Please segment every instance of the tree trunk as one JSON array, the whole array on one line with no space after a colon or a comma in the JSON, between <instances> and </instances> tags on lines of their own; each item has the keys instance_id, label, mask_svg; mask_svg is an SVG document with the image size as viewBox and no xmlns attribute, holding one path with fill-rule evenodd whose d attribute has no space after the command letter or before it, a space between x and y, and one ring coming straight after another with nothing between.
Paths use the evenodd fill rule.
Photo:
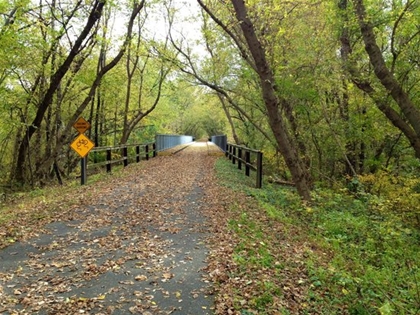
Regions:
<instances>
[{"instance_id":1,"label":"tree trunk","mask_svg":"<svg viewBox=\"0 0 420 315\"><path fill-rule=\"evenodd\" d=\"M404 116L404 119L394 110L388 105L382 103L379 107L397 128L398 128L406 135L415 151L417 158L420 158L420 111L411 100L409 96L388 68L385 62L384 58L376 40L372 24L366 20L366 14L363 0L354 0L355 6L355 12L359 22L359 26L364 40L365 49L369 57L370 62L373 67L376 76L379 80L384 88L387 90L399 107ZM404 131L400 126L404 123ZM408 123L405 123L405 118Z\"/></svg>"},{"instance_id":2,"label":"tree trunk","mask_svg":"<svg viewBox=\"0 0 420 315\"><path fill-rule=\"evenodd\" d=\"M247 15L247 9L243 0L231 0L235 10L237 18L251 54L255 62L257 72L261 82L262 94L268 114L269 123L277 142L280 151L283 156L288 167L292 175L293 180L296 184L298 192L303 199L307 201L311 200L310 194L311 186L309 173L304 164L299 156L297 147L287 130L286 125L280 112L281 103L285 100L280 99L276 94L276 90L275 81L272 70L266 59L265 51L257 36L252 22Z\"/></svg>"},{"instance_id":3,"label":"tree trunk","mask_svg":"<svg viewBox=\"0 0 420 315\"><path fill-rule=\"evenodd\" d=\"M234 126L233 120L225 101L224 95L219 92L215 92L222 106L224 112L228 120L228 122L230 126L234 140L237 145L241 144L241 142L236 131L235 124ZM212 59L213 69L213 75L215 79L217 76L216 68L215 66L218 62L218 60L215 55L210 45L210 40L208 36L204 36L205 40L206 47ZM204 31L205 35L206 33L209 29L207 21L207 19L204 19ZM206 11L209 12L209 10Z\"/></svg>"},{"instance_id":4,"label":"tree trunk","mask_svg":"<svg viewBox=\"0 0 420 315\"><path fill-rule=\"evenodd\" d=\"M240 146L241 142L238 135L237 135L235 126L233 122L232 116L231 116L228 108L227 108L225 100L222 94L218 93L217 94L217 95L222 105L222 107L228 120L230 127L231 127L232 135L236 144Z\"/></svg>"},{"instance_id":5,"label":"tree trunk","mask_svg":"<svg viewBox=\"0 0 420 315\"><path fill-rule=\"evenodd\" d=\"M134 127L129 119L129 113L131 98L131 94L133 79L140 60L140 56L139 54L141 42L141 30L142 26L140 22L138 25L138 35L135 50L134 49L135 56L132 62L132 47L130 44L127 49L126 64L127 81L126 90L125 106L123 122L123 129L122 136L120 142L122 144L126 144L131 133ZM140 84L138 98L138 106L139 104L138 114L133 119L133 121L139 118L138 122L144 117L141 110L142 102L143 88L144 76L144 72L148 63L149 56L147 56L142 68L140 70L141 77L140 78Z\"/></svg>"},{"instance_id":6,"label":"tree trunk","mask_svg":"<svg viewBox=\"0 0 420 315\"><path fill-rule=\"evenodd\" d=\"M84 28L74 44L69 54L63 63L54 74L51 79L51 82L37 110L36 115L30 126L27 129L21 140L18 152L18 156L15 171L15 178L19 183L24 183L25 179L25 167L30 141L33 135L40 127L45 114L48 108L52 104L53 97L63 78L69 69L71 64L76 56L80 53L80 50L85 40L98 20L101 16L105 1L101 0L97 0L93 6L86 24Z\"/></svg>"},{"instance_id":7,"label":"tree trunk","mask_svg":"<svg viewBox=\"0 0 420 315\"><path fill-rule=\"evenodd\" d=\"M349 22L347 10L348 4L348 0L339 0L338 6L342 15L342 27L340 39L341 44L340 51L340 56L341 58L343 71L345 72L352 50L350 41L348 24ZM338 100L340 111L340 117L344 124L345 132L349 134L350 121L349 100L350 98L348 90L348 78L343 77L342 82L342 86L343 92L338 96ZM356 176L357 174L356 167L357 169L357 163L356 152L357 143L346 137L346 142L345 146L347 158L345 164L346 169L345 173L350 176Z\"/></svg>"}]
</instances>

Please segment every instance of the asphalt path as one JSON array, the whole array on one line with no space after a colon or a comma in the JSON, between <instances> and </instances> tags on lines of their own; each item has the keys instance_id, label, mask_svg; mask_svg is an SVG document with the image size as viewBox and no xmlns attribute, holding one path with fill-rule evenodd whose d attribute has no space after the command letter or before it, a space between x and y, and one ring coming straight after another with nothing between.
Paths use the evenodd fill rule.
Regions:
<instances>
[{"instance_id":1,"label":"asphalt path","mask_svg":"<svg viewBox=\"0 0 420 315\"><path fill-rule=\"evenodd\" d=\"M104 187L100 193L91 193L75 210L43 228L36 237L13 244L0 251L0 314L156 314L212 314L214 301L212 284L208 280L206 273L207 240L210 232L206 217L208 199L214 197L205 189L218 154L208 154L219 150L205 142L191 145L171 156L160 156L130 169L126 174ZM86 190L93 189L88 184Z\"/></svg>"}]
</instances>

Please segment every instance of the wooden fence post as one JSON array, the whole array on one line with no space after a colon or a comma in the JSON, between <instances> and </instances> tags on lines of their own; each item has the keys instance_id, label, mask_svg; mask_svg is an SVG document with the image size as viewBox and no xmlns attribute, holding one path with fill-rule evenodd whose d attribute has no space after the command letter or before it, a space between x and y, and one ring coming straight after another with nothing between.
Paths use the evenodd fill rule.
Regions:
<instances>
[{"instance_id":1,"label":"wooden fence post","mask_svg":"<svg viewBox=\"0 0 420 315\"><path fill-rule=\"evenodd\" d=\"M250 177L250 152L247 150L245 153L245 163L246 161L245 172L246 176Z\"/></svg>"},{"instance_id":2,"label":"wooden fence post","mask_svg":"<svg viewBox=\"0 0 420 315\"><path fill-rule=\"evenodd\" d=\"M257 154L257 169L256 184L256 188L261 188L262 186L262 170L263 164L262 166L263 153L259 151Z\"/></svg>"},{"instance_id":3,"label":"wooden fence post","mask_svg":"<svg viewBox=\"0 0 420 315\"><path fill-rule=\"evenodd\" d=\"M232 158L232 164L235 164L236 160L235 161L236 153L236 147L233 147Z\"/></svg>"},{"instance_id":4,"label":"wooden fence post","mask_svg":"<svg viewBox=\"0 0 420 315\"><path fill-rule=\"evenodd\" d=\"M238 169L242 171L242 165L245 164L245 175L249 177L251 169L256 171L256 188L262 188L263 176L263 154L262 152L239 145L235 145L227 143L226 145L226 149L225 153L226 157L232 160L232 164L235 164L238 160ZM255 153L257 155L256 159L256 163L251 163L251 153Z\"/></svg>"},{"instance_id":5,"label":"wooden fence post","mask_svg":"<svg viewBox=\"0 0 420 315\"><path fill-rule=\"evenodd\" d=\"M146 152L146 160L149 160L149 144L146 144L145 148Z\"/></svg>"},{"instance_id":6,"label":"wooden fence post","mask_svg":"<svg viewBox=\"0 0 420 315\"><path fill-rule=\"evenodd\" d=\"M112 159L111 148L109 148L106 150L107 160L106 169L108 173L111 172L111 161Z\"/></svg>"},{"instance_id":7,"label":"wooden fence post","mask_svg":"<svg viewBox=\"0 0 420 315\"><path fill-rule=\"evenodd\" d=\"M128 164L128 150L126 146L124 147L123 148L123 156L124 160L123 164L124 162L124 166L125 168Z\"/></svg>"},{"instance_id":8,"label":"wooden fence post","mask_svg":"<svg viewBox=\"0 0 420 315\"><path fill-rule=\"evenodd\" d=\"M140 161L140 146L138 145L136 145L136 162L139 163Z\"/></svg>"}]
</instances>

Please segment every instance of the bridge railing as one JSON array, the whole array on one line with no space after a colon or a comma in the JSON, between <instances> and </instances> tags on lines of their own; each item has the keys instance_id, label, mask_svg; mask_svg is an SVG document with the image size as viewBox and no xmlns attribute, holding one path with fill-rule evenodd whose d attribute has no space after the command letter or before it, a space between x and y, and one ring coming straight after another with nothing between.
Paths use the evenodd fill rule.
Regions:
<instances>
[{"instance_id":1,"label":"bridge railing","mask_svg":"<svg viewBox=\"0 0 420 315\"><path fill-rule=\"evenodd\" d=\"M210 137L210 141L220 147L224 152L226 151L227 141L227 136L225 135L215 135Z\"/></svg>"},{"instance_id":2,"label":"bridge railing","mask_svg":"<svg viewBox=\"0 0 420 315\"><path fill-rule=\"evenodd\" d=\"M245 175L250 177L250 170L256 171L256 188L262 188L262 178L263 174L262 171L263 167L262 162L263 158L263 154L261 151L249 148L244 146L227 143L226 148L225 154L232 162L232 164L238 164L238 169L242 170L243 166L245 167Z\"/></svg>"},{"instance_id":3,"label":"bridge railing","mask_svg":"<svg viewBox=\"0 0 420 315\"><path fill-rule=\"evenodd\" d=\"M166 150L174 147L178 145L186 144L194 141L194 137L189 135L173 135L160 134L156 135L156 151L158 152Z\"/></svg>"}]
</instances>

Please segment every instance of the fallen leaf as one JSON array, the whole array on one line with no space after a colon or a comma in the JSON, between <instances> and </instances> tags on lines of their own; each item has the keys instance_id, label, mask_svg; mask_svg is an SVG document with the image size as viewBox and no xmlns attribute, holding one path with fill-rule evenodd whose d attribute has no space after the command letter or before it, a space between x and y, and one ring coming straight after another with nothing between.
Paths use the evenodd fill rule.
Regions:
<instances>
[{"instance_id":1,"label":"fallen leaf","mask_svg":"<svg viewBox=\"0 0 420 315\"><path fill-rule=\"evenodd\" d=\"M146 281L147 280L147 276L143 275L139 275L135 277L135 280L140 281Z\"/></svg>"}]
</instances>

